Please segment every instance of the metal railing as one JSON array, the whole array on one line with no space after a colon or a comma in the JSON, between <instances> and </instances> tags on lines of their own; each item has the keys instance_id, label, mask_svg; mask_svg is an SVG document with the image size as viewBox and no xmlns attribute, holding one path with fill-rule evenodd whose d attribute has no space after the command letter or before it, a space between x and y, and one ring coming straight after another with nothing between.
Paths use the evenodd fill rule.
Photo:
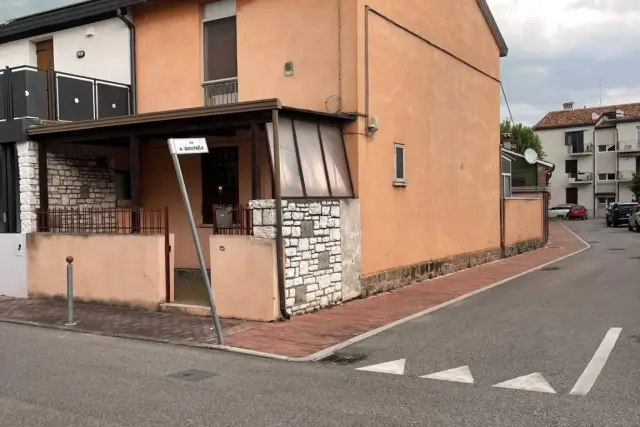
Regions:
<instances>
[{"instance_id":1,"label":"metal railing","mask_svg":"<svg viewBox=\"0 0 640 427\"><path fill-rule=\"evenodd\" d=\"M571 145L567 145L567 150L568 154L573 154L577 155L584 154L592 154L594 149L593 144L586 144L580 149L579 147L575 147Z\"/></svg>"},{"instance_id":2,"label":"metal railing","mask_svg":"<svg viewBox=\"0 0 640 427\"><path fill-rule=\"evenodd\" d=\"M628 140L624 141L618 141L617 144L617 149L620 153L621 152L640 151L640 141L636 140Z\"/></svg>"},{"instance_id":3,"label":"metal railing","mask_svg":"<svg viewBox=\"0 0 640 427\"><path fill-rule=\"evenodd\" d=\"M213 234L222 235L253 235L253 211L244 205L233 204L231 205L213 205Z\"/></svg>"},{"instance_id":4,"label":"metal railing","mask_svg":"<svg viewBox=\"0 0 640 427\"><path fill-rule=\"evenodd\" d=\"M229 79L224 79L213 81L203 83L205 102L205 106L210 106L230 104L238 102L238 78L231 78Z\"/></svg>"},{"instance_id":5,"label":"metal railing","mask_svg":"<svg viewBox=\"0 0 640 427\"><path fill-rule=\"evenodd\" d=\"M157 209L95 208L91 207L85 208L64 207L60 208L51 208L47 210L36 209L37 231L62 234L135 234L162 235L168 233L168 208Z\"/></svg>"},{"instance_id":6,"label":"metal railing","mask_svg":"<svg viewBox=\"0 0 640 427\"><path fill-rule=\"evenodd\" d=\"M593 182L593 173L589 172L580 172L576 173L568 173L568 178L570 183L586 183Z\"/></svg>"},{"instance_id":7,"label":"metal railing","mask_svg":"<svg viewBox=\"0 0 640 427\"><path fill-rule=\"evenodd\" d=\"M634 171L618 171L617 173L617 177L618 181L631 181L633 178L633 174L636 172Z\"/></svg>"},{"instance_id":8,"label":"metal railing","mask_svg":"<svg viewBox=\"0 0 640 427\"><path fill-rule=\"evenodd\" d=\"M19 66L0 70L0 120L8 120L24 118L33 118L56 121L75 121L127 115L131 115L131 92L130 85L52 70L45 70L30 66Z\"/></svg>"}]
</instances>

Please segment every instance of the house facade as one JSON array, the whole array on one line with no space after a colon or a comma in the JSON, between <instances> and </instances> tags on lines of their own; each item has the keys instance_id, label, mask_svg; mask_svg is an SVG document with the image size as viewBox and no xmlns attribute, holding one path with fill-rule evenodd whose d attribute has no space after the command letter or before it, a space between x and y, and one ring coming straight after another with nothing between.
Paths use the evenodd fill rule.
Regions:
<instances>
[{"instance_id":1,"label":"house facade","mask_svg":"<svg viewBox=\"0 0 640 427\"><path fill-rule=\"evenodd\" d=\"M204 137L210 149L207 155L182 156L180 162L221 315L268 320L309 311L472 266L539 245L543 239L541 221L506 238L499 126L499 61L508 51L484 0L466 0L454 6L446 2L326 0L106 1L87 2L66 9L68 13L89 4L111 10L70 24L77 34L99 36L96 19L110 14L128 33L129 43L120 54L130 58L130 116L123 115L52 124L35 119L22 126L24 149L18 149L19 177L21 230L30 233L27 240L28 294L48 296L61 292L59 267L37 261L58 252L80 252L85 280L83 299L149 306L160 304L193 306L204 304L196 256L167 144L168 137ZM512 225L524 215L542 216L540 197L507 202L513 206ZM103 267L101 283L88 284L95 263L128 266L128 270ZM482 206L468 222L467 207ZM122 283L114 292L108 282Z\"/></svg>"},{"instance_id":2,"label":"house facade","mask_svg":"<svg viewBox=\"0 0 640 427\"><path fill-rule=\"evenodd\" d=\"M558 169L550 185L551 204L574 203L584 205L588 210L590 216L603 217L608 204L615 201L632 202L633 196L629 188L633 173L640 170L640 103L576 109L572 103L565 103L563 110L548 113L534 128L541 139L549 160L557 165Z\"/></svg>"}]
</instances>

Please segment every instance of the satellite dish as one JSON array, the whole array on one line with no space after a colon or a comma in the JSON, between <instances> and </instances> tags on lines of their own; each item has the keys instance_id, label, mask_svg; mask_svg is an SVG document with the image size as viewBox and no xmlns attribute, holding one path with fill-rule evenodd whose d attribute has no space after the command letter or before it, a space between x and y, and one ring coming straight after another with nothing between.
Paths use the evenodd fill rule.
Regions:
<instances>
[{"instance_id":1,"label":"satellite dish","mask_svg":"<svg viewBox=\"0 0 640 427\"><path fill-rule=\"evenodd\" d=\"M524 155L524 156L526 160L529 164L534 164L538 160L538 156L536 151L533 149L529 148L525 150Z\"/></svg>"}]
</instances>

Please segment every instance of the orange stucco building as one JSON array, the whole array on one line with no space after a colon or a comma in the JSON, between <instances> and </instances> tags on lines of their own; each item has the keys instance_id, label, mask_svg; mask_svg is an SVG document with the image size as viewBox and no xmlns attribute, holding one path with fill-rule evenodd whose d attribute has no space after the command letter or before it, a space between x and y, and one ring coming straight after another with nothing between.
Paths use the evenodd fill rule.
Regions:
<instances>
[{"instance_id":1,"label":"orange stucco building","mask_svg":"<svg viewBox=\"0 0 640 427\"><path fill-rule=\"evenodd\" d=\"M484 2L475 0L455 2L423 1L295 0L220 0L235 10L237 38L237 97L241 102L277 97L285 105L312 110L353 112L359 117L344 133L355 192L361 203L363 277L440 258L500 248L499 193L499 87L500 59L507 51ZM209 2L194 0L153 2L135 7L139 113L203 106L203 53L206 49L203 28ZM394 143L403 144L407 185L394 185ZM379 129L373 133L367 131L367 115L377 119ZM291 76L284 71L287 61L294 68Z\"/></svg>"},{"instance_id":2,"label":"orange stucco building","mask_svg":"<svg viewBox=\"0 0 640 427\"><path fill-rule=\"evenodd\" d=\"M224 316L266 320L310 311L469 267L536 246L542 241L541 199L528 195L506 202L501 193L500 100L500 59L508 49L484 0L435 1L349 0L161 0L131 3L132 48L134 116L41 126L27 130L31 139L55 151L63 145L84 143L130 172L130 201L106 194L102 204L126 209L102 220L108 227L133 234L158 230L165 235L165 252L156 253L137 274L159 270L166 271L142 298L147 306L162 303L202 304L194 289L202 290L196 256L166 140L173 137L204 137L210 152L201 156L181 156L180 162L219 311ZM44 215L46 231L67 230L65 220ZM110 301L131 301L125 285L114 295L102 297ZM29 287L46 296L48 287L41 278ZM159 212L164 225L158 227L143 211ZM49 195L40 185L39 204L49 206ZM109 256L118 256L119 241L113 241ZM135 247L154 246L140 240ZM46 272L35 272L31 277L44 277ZM38 267L34 252L32 266Z\"/></svg>"}]
</instances>

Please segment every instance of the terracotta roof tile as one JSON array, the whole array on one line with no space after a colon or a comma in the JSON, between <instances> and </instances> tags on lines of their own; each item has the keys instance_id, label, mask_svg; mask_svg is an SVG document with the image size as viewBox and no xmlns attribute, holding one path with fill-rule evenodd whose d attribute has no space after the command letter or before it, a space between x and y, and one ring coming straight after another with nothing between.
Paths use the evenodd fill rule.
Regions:
<instances>
[{"instance_id":1,"label":"terracotta roof tile","mask_svg":"<svg viewBox=\"0 0 640 427\"><path fill-rule=\"evenodd\" d=\"M633 103L629 104L625 104L584 108L578 108L548 112L534 127L534 129L554 128L563 127L572 127L594 125L596 121L592 118L592 114L597 112L598 116L608 112L614 112L619 109L623 111L628 116L636 116L640 119L640 103Z\"/></svg>"}]
</instances>

